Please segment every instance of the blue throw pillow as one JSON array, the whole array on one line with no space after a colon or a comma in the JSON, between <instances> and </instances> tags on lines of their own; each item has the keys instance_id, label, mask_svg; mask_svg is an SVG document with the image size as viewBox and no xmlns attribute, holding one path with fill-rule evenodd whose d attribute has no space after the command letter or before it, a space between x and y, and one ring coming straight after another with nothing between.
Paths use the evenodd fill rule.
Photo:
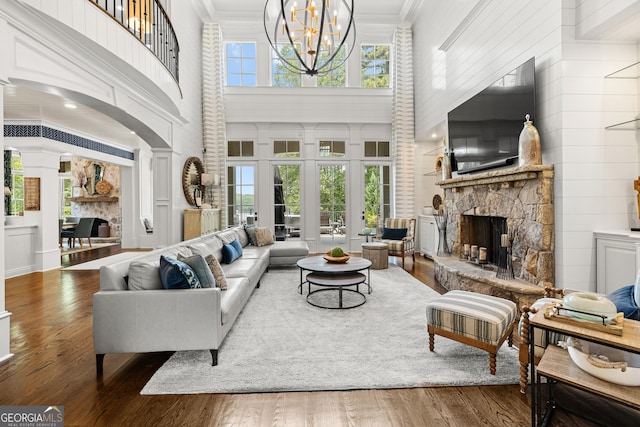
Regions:
<instances>
[{"instance_id":1,"label":"blue throw pillow","mask_svg":"<svg viewBox=\"0 0 640 427\"><path fill-rule=\"evenodd\" d=\"M230 264L241 256L241 252L238 252L236 246L232 243L224 244L222 248L222 263Z\"/></svg>"},{"instance_id":2,"label":"blue throw pillow","mask_svg":"<svg viewBox=\"0 0 640 427\"><path fill-rule=\"evenodd\" d=\"M635 320L640 320L640 307L635 303L634 296L634 285L629 285L614 291L607 296L615 305L618 312L623 312L625 318Z\"/></svg>"},{"instance_id":3,"label":"blue throw pillow","mask_svg":"<svg viewBox=\"0 0 640 427\"><path fill-rule=\"evenodd\" d=\"M183 262L173 258L162 256L160 258L160 276L164 289L181 289L200 288L201 286L198 277L194 271L190 266Z\"/></svg>"},{"instance_id":4,"label":"blue throw pillow","mask_svg":"<svg viewBox=\"0 0 640 427\"><path fill-rule=\"evenodd\" d=\"M383 231L382 235L382 239L395 240L401 240L406 236L408 228L384 228Z\"/></svg>"},{"instance_id":5,"label":"blue throw pillow","mask_svg":"<svg viewBox=\"0 0 640 427\"><path fill-rule=\"evenodd\" d=\"M239 255L237 256L242 256L243 254L243 248L241 244L238 240L233 240L230 244L233 246Z\"/></svg>"}]
</instances>

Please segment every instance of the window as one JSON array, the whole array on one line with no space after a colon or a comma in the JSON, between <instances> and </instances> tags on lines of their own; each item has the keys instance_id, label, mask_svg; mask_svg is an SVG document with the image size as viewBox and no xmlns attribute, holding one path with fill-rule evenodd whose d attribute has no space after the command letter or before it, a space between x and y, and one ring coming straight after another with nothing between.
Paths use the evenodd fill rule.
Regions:
<instances>
[{"instance_id":1,"label":"window","mask_svg":"<svg viewBox=\"0 0 640 427\"><path fill-rule=\"evenodd\" d=\"M226 64L227 86L257 86L256 69L256 43L226 43Z\"/></svg>"},{"instance_id":2,"label":"window","mask_svg":"<svg viewBox=\"0 0 640 427\"><path fill-rule=\"evenodd\" d=\"M300 141L274 141L274 157L300 157Z\"/></svg>"},{"instance_id":3,"label":"window","mask_svg":"<svg viewBox=\"0 0 640 427\"><path fill-rule=\"evenodd\" d=\"M59 180L60 208L60 218L64 218L72 215L71 208L71 203L68 199L72 197L72 181L71 177L65 176L61 176Z\"/></svg>"},{"instance_id":4,"label":"window","mask_svg":"<svg viewBox=\"0 0 640 427\"><path fill-rule=\"evenodd\" d=\"M344 157L346 152L345 149L345 141L320 141L320 157Z\"/></svg>"},{"instance_id":5,"label":"window","mask_svg":"<svg viewBox=\"0 0 640 427\"><path fill-rule=\"evenodd\" d=\"M318 76L317 79L317 87L346 87L346 62L326 75ZM335 56L334 61L338 63L344 60L346 53L346 46L343 45ZM325 50L321 54L321 59L325 59L330 56Z\"/></svg>"},{"instance_id":6,"label":"window","mask_svg":"<svg viewBox=\"0 0 640 427\"><path fill-rule=\"evenodd\" d=\"M390 45L362 45L361 58L361 86L369 88L390 88Z\"/></svg>"},{"instance_id":7,"label":"window","mask_svg":"<svg viewBox=\"0 0 640 427\"><path fill-rule=\"evenodd\" d=\"M23 169L20 154L16 151L12 151L11 164L11 192L9 210L9 215L18 215L24 211L24 182Z\"/></svg>"},{"instance_id":8,"label":"window","mask_svg":"<svg viewBox=\"0 0 640 427\"><path fill-rule=\"evenodd\" d=\"M271 50L272 54L272 86L277 87L300 87L302 81L300 72L292 70L283 62L273 50ZM291 59L297 61L292 45L286 44L278 44L277 47L278 51L283 58Z\"/></svg>"},{"instance_id":9,"label":"window","mask_svg":"<svg viewBox=\"0 0 640 427\"><path fill-rule=\"evenodd\" d=\"M364 141L364 157L390 157L390 145L389 141Z\"/></svg>"},{"instance_id":10,"label":"window","mask_svg":"<svg viewBox=\"0 0 640 427\"><path fill-rule=\"evenodd\" d=\"M254 141L228 141L228 154L227 152L228 157L254 157Z\"/></svg>"},{"instance_id":11,"label":"window","mask_svg":"<svg viewBox=\"0 0 640 427\"><path fill-rule=\"evenodd\" d=\"M230 225L235 225L246 224L248 216L253 216L255 212L255 191L254 166L243 165L241 166L229 166L227 169L227 191L229 206L228 204L227 220Z\"/></svg>"},{"instance_id":12,"label":"window","mask_svg":"<svg viewBox=\"0 0 640 427\"><path fill-rule=\"evenodd\" d=\"M370 165L365 167L364 187L365 227L374 228L384 223L384 219L390 217L391 209L390 165Z\"/></svg>"}]
</instances>

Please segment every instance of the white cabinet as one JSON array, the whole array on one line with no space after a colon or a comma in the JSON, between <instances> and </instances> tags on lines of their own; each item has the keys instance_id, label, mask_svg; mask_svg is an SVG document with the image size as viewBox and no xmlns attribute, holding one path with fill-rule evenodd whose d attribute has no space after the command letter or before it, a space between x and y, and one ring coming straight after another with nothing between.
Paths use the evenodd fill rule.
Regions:
<instances>
[{"instance_id":1,"label":"white cabinet","mask_svg":"<svg viewBox=\"0 0 640 427\"><path fill-rule=\"evenodd\" d=\"M420 215L418 218L418 250L420 254L431 258L437 254L439 238L438 230L435 218L431 215Z\"/></svg>"},{"instance_id":2,"label":"white cabinet","mask_svg":"<svg viewBox=\"0 0 640 427\"><path fill-rule=\"evenodd\" d=\"M640 234L636 233L622 232L595 232L596 245L597 293L608 294L617 289L635 283L637 271L639 266L640 249Z\"/></svg>"}]
</instances>

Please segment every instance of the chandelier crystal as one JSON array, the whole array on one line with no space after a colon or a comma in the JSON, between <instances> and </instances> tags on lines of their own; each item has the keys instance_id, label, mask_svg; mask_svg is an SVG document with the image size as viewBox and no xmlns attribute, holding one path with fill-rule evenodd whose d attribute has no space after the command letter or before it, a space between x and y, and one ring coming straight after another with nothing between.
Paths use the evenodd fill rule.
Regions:
<instances>
[{"instance_id":1,"label":"chandelier crystal","mask_svg":"<svg viewBox=\"0 0 640 427\"><path fill-rule=\"evenodd\" d=\"M356 31L353 16L353 8L354 0L320 0L316 1L310 0L302 1L300 8L297 1L289 0L266 0L264 14L264 26L269 43L283 64L292 71L312 75L324 75L338 68L344 64L354 48ZM293 55L282 55L281 45L289 45L293 51Z\"/></svg>"}]
</instances>

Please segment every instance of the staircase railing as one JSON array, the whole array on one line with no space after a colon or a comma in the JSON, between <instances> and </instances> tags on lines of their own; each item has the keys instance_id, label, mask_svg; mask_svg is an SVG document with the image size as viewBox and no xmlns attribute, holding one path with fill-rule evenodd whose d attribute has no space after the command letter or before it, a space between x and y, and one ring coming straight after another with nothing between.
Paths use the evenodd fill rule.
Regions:
<instances>
[{"instance_id":1,"label":"staircase railing","mask_svg":"<svg viewBox=\"0 0 640 427\"><path fill-rule=\"evenodd\" d=\"M89 0L114 19L149 49L164 65L173 76L178 83L179 80L179 46L175 32L165 11L158 0Z\"/></svg>"}]
</instances>

